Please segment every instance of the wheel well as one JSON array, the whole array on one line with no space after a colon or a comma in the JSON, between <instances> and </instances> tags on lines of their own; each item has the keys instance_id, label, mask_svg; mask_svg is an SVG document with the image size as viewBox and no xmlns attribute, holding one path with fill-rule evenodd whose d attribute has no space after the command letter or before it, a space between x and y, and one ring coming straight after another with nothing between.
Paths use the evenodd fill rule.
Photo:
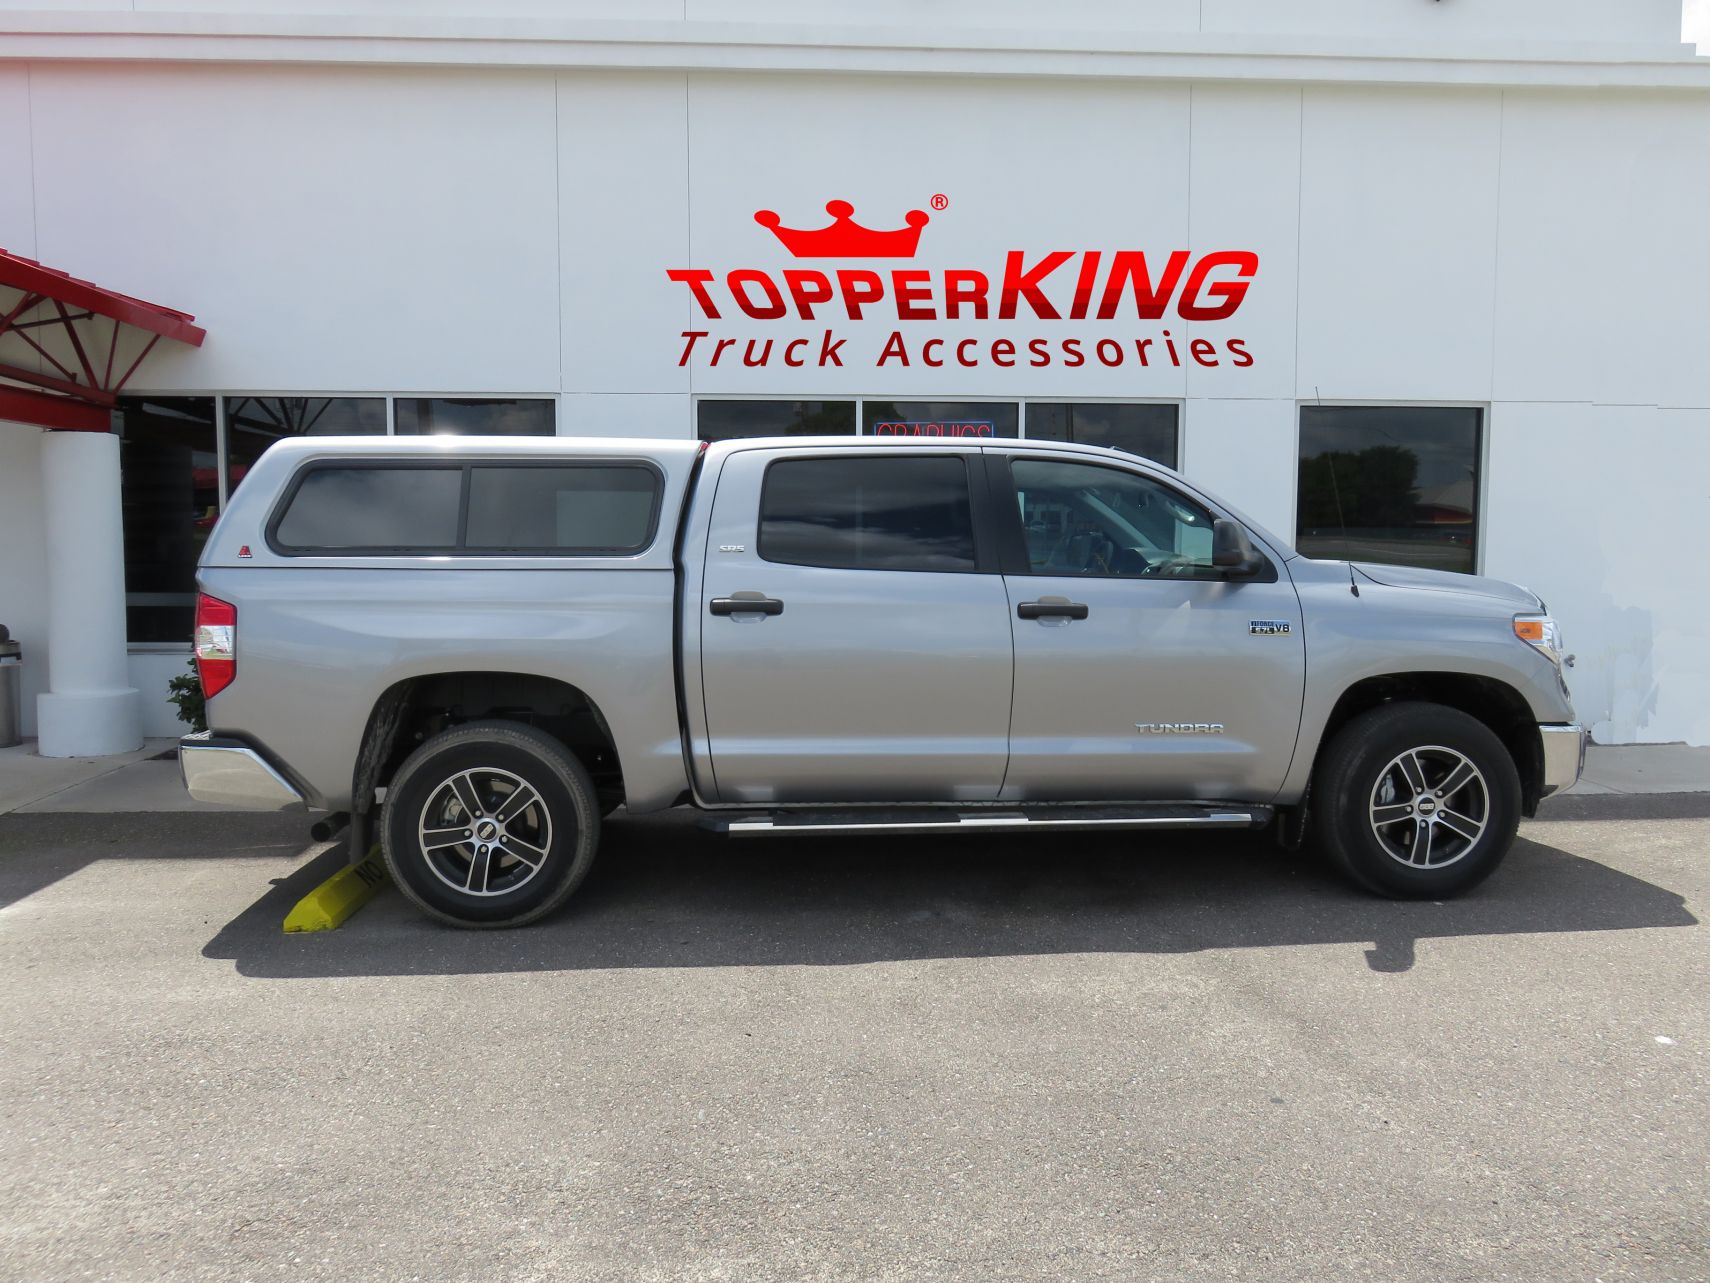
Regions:
<instances>
[{"instance_id":1,"label":"wheel well","mask_svg":"<svg viewBox=\"0 0 1710 1283\"><path fill-rule=\"evenodd\" d=\"M1371 677L1354 684L1338 699L1320 740L1320 753L1347 721L1372 708L1395 701L1415 700L1440 704L1466 713L1486 725L1507 747L1520 777L1524 815L1533 816L1540 798L1543 771L1542 750L1535 717L1521 693L1502 681L1469 674L1433 672L1419 672Z\"/></svg>"},{"instance_id":2,"label":"wheel well","mask_svg":"<svg viewBox=\"0 0 1710 1283\"><path fill-rule=\"evenodd\" d=\"M622 769L607 720L595 702L580 689L563 681L533 674L476 671L425 675L398 682L381 694L370 714L353 779L353 810L370 810L375 789L388 783L400 765L421 742L444 730L469 721L498 719L522 722L542 730L567 747L588 771L603 802L614 805L623 798Z\"/></svg>"}]
</instances>

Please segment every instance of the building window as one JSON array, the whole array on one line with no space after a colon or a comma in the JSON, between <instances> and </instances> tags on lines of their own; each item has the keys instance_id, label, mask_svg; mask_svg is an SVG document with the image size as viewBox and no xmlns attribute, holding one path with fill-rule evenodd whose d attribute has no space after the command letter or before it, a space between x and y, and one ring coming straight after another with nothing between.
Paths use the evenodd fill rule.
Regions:
<instances>
[{"instance_id":1,"label":"building window","mask_svg":"<svg viewBox=\"0 0 1710 1283\"><path fill-rule=\"evenodd\" d=\"M196 564L220 511L214 398L210 397L121 398L114 420L121 443L121 496L125 565L127 633L131 643L189 642L193 626Z\"/></svg>"},{"instance_id":2,"label":"building window","mask_svg":"<svg viewBox=\"0 0 1710 1283\"><path fill-rule=\"evenodd\" d=\"M1031 439L1073 442L1121 449L1172 468L1177 468L1179 408L1176 404L1125 404L1078 402L1031 402L1026 402L1026 436Z\"/></svg>"},{"instance_id":3,"label":"building window","mask_svg":"<svg viewBox=\"0 0 1710 1283\"><path fill-rule=\"evenodd\" d=\"M400 435L484 435L553 436L556 432L556 402L550 399L440 398L400 398L395 399L395 432Z\"/></svg>"},{"instance_id":4,"label":"building window","mask_svg":"<svg viewBox=\"0 0 1710 1283\"><path fill-rule=\"evenodd\" d=\"M704 442L759 437L786 436L853 435L856 430L856 404L852 401L728 400L702 400L696 406L697 437Z\"/></svg>"},{"instance_id":5,"label":"building window","mask_svg":"<svg viewBox=\"0 0 1710 1283\"><path fill-rule=\"evenodd\" d=\"M224 411L227 450L228 494L235 490L257 458L277 440L302 435L383 435L387 432L385 398L298 397L226 397Z\"/></svg>"},{"instance_id":6,"label":"building window","mask_svg":"<svg viewBox=\"0 0 1710 1283\"><path fill-rule=\"evenodd\" d=\"M1301 411L1296 547L1305 556L1352 559L1473 573L1477 563L1481 411L1474 408L1346 406L1304 406Z\"/></svg>"},{"instance_id":7,"label":"building window","mask_svg":"<svg viewBox=\"0 0 1710 1283\"><path fill-rule=\"evenodd\" d=\"M946 437L1016 437L1019 433L1019 410L1016 402L902 401L865 400L862 404L863 432L870 435Z\"/></svg>"}]
</instances>

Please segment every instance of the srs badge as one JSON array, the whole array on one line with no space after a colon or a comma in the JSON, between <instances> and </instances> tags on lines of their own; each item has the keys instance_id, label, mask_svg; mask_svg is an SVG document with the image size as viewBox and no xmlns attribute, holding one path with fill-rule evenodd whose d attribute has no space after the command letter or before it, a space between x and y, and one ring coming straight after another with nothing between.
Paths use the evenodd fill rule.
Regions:
<instances>
[{"instance_id":1,"label":"srs badge","mask_svg":"<svg viewBox=\"0 0 1710 1283\"><path fill-rule=\"evenodd\" d=\"M1250 634L1256 636L1268 636L1289 635L1291 631L1291 621L1285 620L1251 620L1249 627Z\"/></svg>"}]
</instances>

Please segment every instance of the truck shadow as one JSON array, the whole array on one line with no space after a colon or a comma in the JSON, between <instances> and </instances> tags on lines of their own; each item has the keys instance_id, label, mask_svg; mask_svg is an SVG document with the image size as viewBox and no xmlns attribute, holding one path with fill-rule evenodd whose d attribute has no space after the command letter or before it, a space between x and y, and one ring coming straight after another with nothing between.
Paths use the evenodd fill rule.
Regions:
<instances>
[{"instance_id":1,"label":"truck shadow","mask_svg":"<svg viewBox=\"0 0 1710 1283\"><path fill-rule=\"evenodd\" d=\"M257 860L260 864L295 864L304 849L305 822L302 816L237 812L143 813L14 812L0 817L0 908L8 907L94 865L114 859L176 861L193 860L213 849L225 857Z\"/></svg>"},{"instance_id":2,"label":"truck shadow","mask_svg":"<svg viewBox=\"0 0 1710 1283\"><path fill-rule=\"evenodd\" d=\"M1532 825L1497 874L1467 898L1443 903L1401 903L1372 898L1345 885L1308 855L1285 856L1266 835L1154 836L1138 851L1133 835L954 837L724 839L679 818L624 820L609 822L600 861L568 907L540 925L515 931L465 932L427 922L391 887L336 932L285 937L280 923L292 904L344 861L337 847L298 870L215 935L203 956L233 961L241 975L271 978L779 965L842 965L902 960L1096 952L1178 953L1202 950L1317 944L1363 944L1367 965L1380 972L1407 971L1419 939L1695 926L1682 895L1548 844L1550 825Z\"/></svg>"}]
</instances>

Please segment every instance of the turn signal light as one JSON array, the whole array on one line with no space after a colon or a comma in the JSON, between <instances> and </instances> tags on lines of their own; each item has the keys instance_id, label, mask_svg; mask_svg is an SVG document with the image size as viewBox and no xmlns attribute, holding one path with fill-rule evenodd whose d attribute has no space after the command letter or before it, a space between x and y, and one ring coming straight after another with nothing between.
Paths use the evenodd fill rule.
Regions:
<instances>
[{"instance_id":1,"label":"turn signal light","mask_svg":"<svg viewBox=\"0 0 1710 1283\"><path fill-rule=\"evenodd\" d=\"M1515 636L1546 655L1560 669L1564 664L1571 666L1572 657L1564 654L1559 626L1549 614L1525 614L1515 616L1513 620L1513 631Z\"/></svg>"},{"instance_id":2,"label":"turn signal light","mask_svg":"<svg viewBox=\"0 0 1710 1283\"><path fill-rule=\"evenodd\" d=\"M194 653L204 697L212 697L230 685L235 677L235 646L236 606L206 594L199 594L195 616Z\"/></svg>"},{"instance_id":3,"label":"turn signal light","mask_svg":"<svg viewBox=\"0 0 1710 1283\"><path fill-rule=\"evenodd\" d=\"M1536 617L1521 617L1514 620L1514 632L1519 639L1539 646L1545 642L1545 625L1543 619Z\"/></svg>"}]
</instances>

